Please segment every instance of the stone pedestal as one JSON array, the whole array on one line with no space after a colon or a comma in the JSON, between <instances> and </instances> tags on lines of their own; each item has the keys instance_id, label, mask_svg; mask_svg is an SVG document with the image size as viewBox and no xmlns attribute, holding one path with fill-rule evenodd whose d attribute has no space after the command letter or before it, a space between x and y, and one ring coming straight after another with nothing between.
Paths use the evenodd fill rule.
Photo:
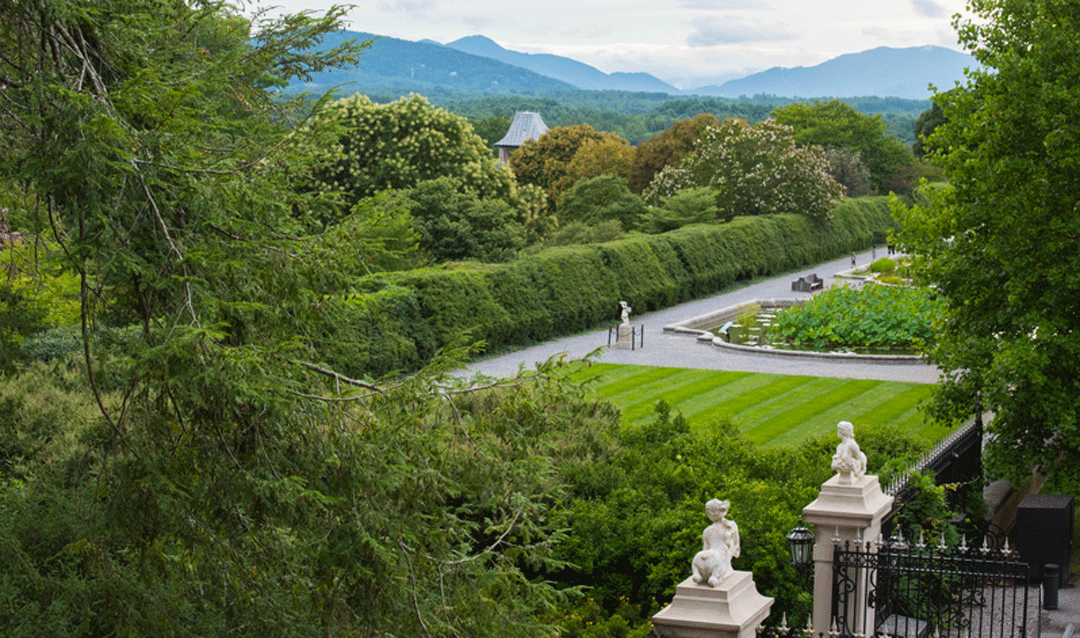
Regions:
<instances>
[{"instance_id":1,"label":"stone pedestal","mask_svg":"<svg viewBox=\"0 0 1080 638\"><path fill-rule=\"evenodd\" d=\"M754 638L757 628L769 614L773 599L761 595L757 590L750 572L734 571L715 587L696 584L690 577L678 585L674 601L651 618L656 631L660 636L668 638Z\"/></svg>"},{"instance_id":2,"label":"stone pedestal","mask_svg":"<svg viewBox=\"0 0 1080 638\"><path fill-rule=\"evenodd\" d=\"M618 326L617 337L615 347L620 348L629 349L633 349L634 331L634 327L629 324L619 324Z\"/></svg>"},{"instance_id":3,"label":"stone pedestal","mask_svg":"<svg viewBox=\"0 0 1080 638\"><path fill-rule=\"evenodd\" d=\"M877 476L866 476L856 479L845 479L838 473L823 484L818 498L802 510L806 522L816 525L814 553L814 597L813 628L816 636L821 632L828 634L832 610L833 554L837 538L841 543L858 539L865 541L876 541L880 535L882 519L891 508L894 499L882 492ZM869 624L863 625L863 616L858 616L858 626L873 626L873 618L868 618ZM873 609L864 609L858 613L873 614Z\"/></svg>"}]
</instances>

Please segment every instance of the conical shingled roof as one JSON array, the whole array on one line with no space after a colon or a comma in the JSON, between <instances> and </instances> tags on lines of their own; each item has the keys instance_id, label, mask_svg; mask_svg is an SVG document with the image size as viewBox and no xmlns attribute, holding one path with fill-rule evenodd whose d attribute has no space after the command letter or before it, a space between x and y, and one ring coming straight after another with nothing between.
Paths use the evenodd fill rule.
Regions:
<instances>
[{"instance_id":1,"label":"conical shingled roof","mask_svg":"<svg viewBox=\"0 0 1080 638\"><path fill-rule=\"evenodd\" d=\"M549 130L539 113L533 112L516 112L507 134L499 141L495 143L495 147L520 147L528 140L536 140Z\"/></svg>"}]
</instances>

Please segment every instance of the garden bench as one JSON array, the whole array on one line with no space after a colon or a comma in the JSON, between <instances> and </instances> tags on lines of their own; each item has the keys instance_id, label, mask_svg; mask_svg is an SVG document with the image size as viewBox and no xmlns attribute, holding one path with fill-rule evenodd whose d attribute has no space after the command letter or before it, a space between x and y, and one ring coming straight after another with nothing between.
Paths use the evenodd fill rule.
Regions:
<instances>
[{"instance_id":1,"label":"garden bench","mask_svg":"<svg viewBox=\"0 0 1080 638\"><path fill-rule=\"evenodd\" d=\"M792 283L792 291L807 292L823 289L824 281L814 273L800 278Z\"/></svg>"}]
</instances>

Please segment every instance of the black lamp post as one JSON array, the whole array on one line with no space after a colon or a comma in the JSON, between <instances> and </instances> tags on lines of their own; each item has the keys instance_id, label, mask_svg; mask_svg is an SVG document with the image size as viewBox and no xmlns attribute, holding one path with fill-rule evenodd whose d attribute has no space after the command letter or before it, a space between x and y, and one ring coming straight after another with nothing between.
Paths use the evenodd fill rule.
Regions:
<instances>
[{"instance_id":1,"label":"black lamp post","mask_svg":"<svg viewBox=\"0 0 1080 638\"><path fill-rule=\"evenodd\" d=\"M801 572L812 566L813 562L813 554L814 536L804 525L800 513L798 524L786 537L788 541L793 566L797 570Z\"/></svg>"}]
</instances>

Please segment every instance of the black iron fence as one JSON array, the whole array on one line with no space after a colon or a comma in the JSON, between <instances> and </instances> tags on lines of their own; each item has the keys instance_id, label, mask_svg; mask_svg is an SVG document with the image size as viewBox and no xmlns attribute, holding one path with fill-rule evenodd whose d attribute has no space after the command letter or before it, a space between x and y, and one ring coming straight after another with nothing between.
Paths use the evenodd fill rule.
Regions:
<instances>
[{"instance_id":1,"label":"black iron fence","mask_svg":"<svg viewBox=\"0 0 1080 638\"><path fill-rule=\"evenodd\" d=\"M624 338L629 337L629 347L633 350L644 347L645 325L632 326L627 335L620 334L619 326L627 324L617 324L608 328L608 347L612 344L625 346Z\"/></svg>"},{"instance_id":2,"label":"black iron fence","mask_svg":"<svg viewBox=\"0 0 1080 638\"><path fill-rule=\"evenodd\" d=\"M913 545L895 537L887 543L846 543L834 547L832 630L839 636L862 636L879 635L912 637L1001 638L1027 636L1027 626L1038 609L1037 601L1029 601L1026 563L1020 563L1015 551L994 549L988 542L979 547L937 545L920 543Z\"/></svg>"},{"instance_id":3,"label":"black iron fence","mask_svg":"<svg viewBox=\"0 0 1080 638\"><path fill-rule=\"evenodd\" d=\"M816 633L817 638L909 637L914 638L1022 638L1038 631L1038 595L1027 586L1027 564L1020 562L1015 550L993 548L989 540L981 546L933 546L920 541L915 546L895 537L886 543L845 542L834 546L832 605L829 631ZM810 628L788 627L785 618L780 626L759 628L757 634L760 638L812 638L816 635Z\"/></svg>"},{"instance_id":4,"label":"black iron fence","mask_svg":"<svg viewBox=\"0 0 1080 638\"><path fill-rule=\"evenodd\" d=\"M938 443L904 473L896 477L883 487L883 492L894 497L893 510L887 514L882 524L882 535L888 537L894 532L894 517L909 499L912 493L911 476L916 472L933 474L936 485L953 484L959 487L947 493L950 508L960 512L971 490L981 488L983 422L979 411L974 417ZM984 529L967 531L984 535L990 530Z\"/></svg>"}]
</instances>

